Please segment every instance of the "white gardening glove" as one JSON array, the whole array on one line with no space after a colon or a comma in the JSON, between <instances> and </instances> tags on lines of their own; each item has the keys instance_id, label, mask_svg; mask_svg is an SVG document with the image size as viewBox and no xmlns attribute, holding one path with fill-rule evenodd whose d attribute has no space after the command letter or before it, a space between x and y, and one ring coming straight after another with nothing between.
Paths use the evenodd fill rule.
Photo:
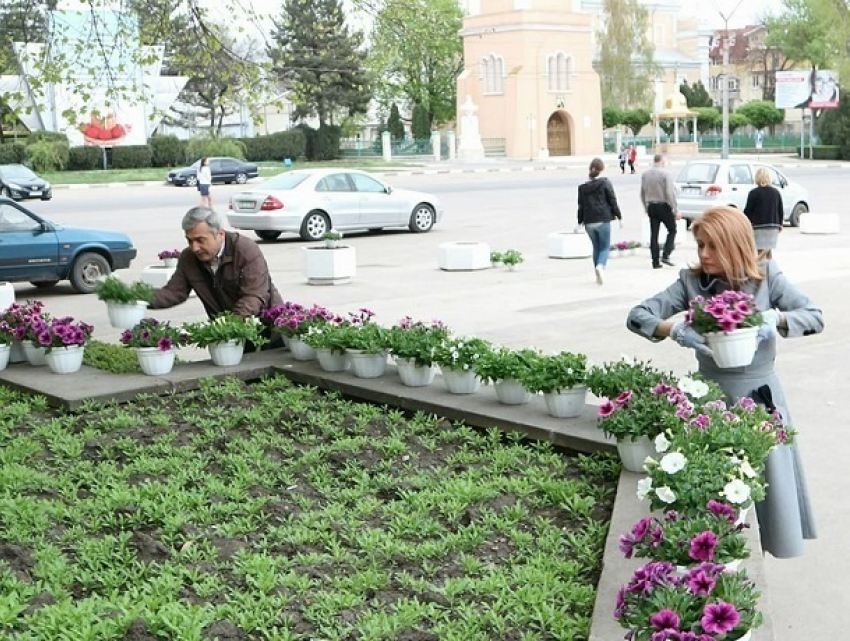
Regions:
<instances>
[{"instance_id":1,"label":"white gardening glove","mask_svg":"<svg viewBox=\"0 0 850 641\"><path fill-rule=\"evenodd\" d=\"M761 312L763 322L759 329L757 337L757 346L763 342L777 336L777 327L781 319L781 313L777 310L772 309Z\"/></svg>"},{"instance_id":2,"label":"white gardening glove","mask_svg":"<svg viewBox=\"0 0 850 641\"><path fill-rule=\"evenodd\" d=\"M622 229L624 228L624 224L622 219L619 219L619 229L623 230Z\"/></svg>"},{"instance_id":3,"label":"white gardening glove","mask_svg":"<svg viewBox=\"0 0 850 641\"><path fill-rule=\"evenodd\" d=\"M670 330L670 336L675 342L684 347L693 349L698 353L710 357L714 356L711 350L706 344L705 338L684 321L679 321L672 326Z\"/></svg>"}]
</instances>

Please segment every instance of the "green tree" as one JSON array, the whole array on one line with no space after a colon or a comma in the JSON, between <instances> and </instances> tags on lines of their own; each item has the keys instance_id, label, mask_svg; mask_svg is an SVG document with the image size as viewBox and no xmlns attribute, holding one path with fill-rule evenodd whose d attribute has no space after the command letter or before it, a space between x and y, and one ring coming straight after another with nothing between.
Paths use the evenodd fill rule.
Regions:
<instances>
[{"instance_id":1,"label":"green tree","mask_svg":"<svg viewBox=\"0 0 850 641\"><path fill-rule=\"evenodd\" d=\"M680 91L685 98L689 108L693 110L698 107L709 108L714 106L712 99L701 81L697 81L691 88L685 80L680 87Z\"/></svg>"},{"instance_id":2,"label":"green tree","mask_svg":"<svg viewBox=\"0 0 850 641\"><path fill-rule=\"evenodd\" d=\"M362 48L362 32L348 30L340 0L285 0L281 15L275 24L273 35L274 43L267 48L275 73L284 83L296 108L293 115L297 120L314 115L318 116L320 128L328 123L333 124L338 111L350 115L366 112L371 95L365 64L366 56Z\"/></svg>"},{"instance_id":3,"label":"green tree","mask_svg":"<svg viewBox=\"0 0 850 641\"><path fill-rule=\"evenodd\" d=\"M838 109L824 110L823 115L817 120L816 129L821 142L826 145L839 145L842 159L850 159L850 100L846 100L846 95L842 92Z\"/></svg>"},{"instance_id":4,"label":"green tree","mask_svg":"<svg viewBox=\"0 0 850 641\"><path fill-rule=\"evenodd\" d=\"M700 133L704 133L720 127L722 124L722 114L716 107L696 107L696 108L691 109L697 113L697 128Z\"/></svg>"},{"instance_id":5,"label":"green tree","mask_svg":"<svg viewBox=\"0 0 850 641\"><path fill-rule=\"evenodd\" d=\"M779 52L794 66L804 65L822 68L829 68L847 53L847 22L842 17L840 9L843 5L846 13L846 6L842 0L782 0L783 10L779 15L770 17L765 21L768 32L766 44Z\"/></svg>"},{"instance_id":6,"label":"green tree","mask_svg":"<svg viewBox=\"0 0 850 641\"><path fill-rule=\"evenodd\" d=\"M652 118L648 110L644 109L634 109L623 112L622 116L621 123L629 128L632 132L634 136L637 136L642 128L648 124L649 124Z\"/></svg>"},{"instance_id":7,"label":"green tree","mask_svg":"<svg viewBox=\"0 0 850 641\"><path fill-rule=\"evenodd\" d=\"M762 129L771 128L783 122L785 116L784 111L775 107L773 102L763 101L752 101L742 105L736 109L736 112L746 117L750 124L757 129Z\"/></svg>"},{"instance_id":8,"label":"green tree","mask_svg":"<svg viewBox=\"0 0 850 641\"><path fill-rule=\"evenodd\" d=\"M625 108L645 108L649 106L653 95L652 84L658 69L654 61L654 47L648 37L648 11L635 0L602 0L602 26L597 35L600 50L597 71L600 76L602 101L603 106Z\"/></svg>"},{"instance_id":9,"label":"green tree","mask_svg":"<svg viewBox=\"0 0 850 641\"><path fill-rule=\"evenodd\" d=\"M412 124L411 128L413 137L416 140L424 140L430 138L431 126L429 122L429 116L426 109L419 105L414 105L412 116Z\"/></svg>"},{"instance_id":10,"label":"green tree","mask_svg":"<svg viewBox=\"0 0 850 641\"><path fill-rule=\"evenodd\" d=\"M606 129L615 127L622 123L623 111L614 107L602 107L602 113L603 127Z\"/></svg>"},{"instance_id":11,"label":"green tree","mask_svg":"<svg viewBox=\"0 0 850 641\"><path fill-rule=\"evenodd\" d=\"M387 121L386 126L390 133L393 140L403 140L405 133L404 126L400 116L398 106L394 103L393 103L390 110L390 114Z\"/></svg>"},{"instance_id":12,"label":"green tree","mask_svg":"<svg viewBox=\"0 0 850 641\"><path fill-rule=\"evenodd\" d=\"M460 33L462 26L462 13L458 0L385 0L375 15L369 62L374 77L382 79L376 97L381 104L387 105L397 100L404 100L409 105L418 105L426 114L428 132L433 126L454 120L456 116L456 79L463 69L463 48ZM361 7L366 0L360 0Z\"/></svg>"},{"instance_id":13,"label":"green tree","mask_svg":"<svg viewBox=\"0 0 850 641\"><path fill-rule=\"evenodd\" d=\"M746 126L750 123L746 116L740 113L737 110L729 115L729 131L731 135L738 128Z\"/></svg>"}]
</instances>

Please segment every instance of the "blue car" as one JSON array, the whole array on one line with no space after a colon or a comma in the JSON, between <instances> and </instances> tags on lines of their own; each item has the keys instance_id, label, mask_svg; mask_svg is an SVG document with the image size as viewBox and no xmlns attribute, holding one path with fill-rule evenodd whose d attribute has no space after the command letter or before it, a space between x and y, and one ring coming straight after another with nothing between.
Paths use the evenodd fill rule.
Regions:
<instances>
[{"instance_id":1,"label":"blue car","mask_svg":"<svg viewBox=\"0 0 850 641\"><path fill-rule=\"evenodd\" d=\"M51 287L61 280L69 280L74 290L80 293L91 293L100 279L116 270L128 268L137 251L128 235L117 232L59 226L41 217L9 198L0 197L0 281L17 282L30 282L39 287Z\"/></svg>"}]
</instances>

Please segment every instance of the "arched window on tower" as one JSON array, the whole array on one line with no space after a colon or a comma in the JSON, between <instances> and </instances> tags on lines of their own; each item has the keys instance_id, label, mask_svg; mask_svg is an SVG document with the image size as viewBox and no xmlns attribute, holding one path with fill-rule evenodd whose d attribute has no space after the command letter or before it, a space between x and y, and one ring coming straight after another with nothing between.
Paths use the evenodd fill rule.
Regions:
<instances>
[{"instance_id":1,"label":"arched window on tower","mask_svg":"<svg viewBox=\"0 0 850 641\"><path fill-rule=\"evenodd\" d=\"M548 91L552 92L569 91L571 88L571 76L573 72L573 65L572 58L562 52L558 52L547 57L547 83Z\"/></svg>"},{"instance_id":2,"label":"arched window on tower","mask_svg":"<svg viewBox=\"0 0 850 641\"><path fill-rule=\"evenodd\" d=\"M502 57L492 53L481 59L479 77L483 84L483 94L502 94L504 91L504 62Z\"/></svg>"}]
</instances>

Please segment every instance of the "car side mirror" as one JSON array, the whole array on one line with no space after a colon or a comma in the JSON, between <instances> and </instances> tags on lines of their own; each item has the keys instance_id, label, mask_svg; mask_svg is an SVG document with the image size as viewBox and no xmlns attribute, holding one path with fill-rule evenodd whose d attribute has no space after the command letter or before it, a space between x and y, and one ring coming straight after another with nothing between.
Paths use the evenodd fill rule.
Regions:
<instances>
[{"instance_id":1,"label":"car side mirror","mask_svg":"<svg viewBox=\"0 0 850 641\"><path fill-rule=\"evenodd\" d=\"M392 187L388 186L385 186L385 193L388 195L392 194Z\"/></svg>"}]
</instances>

